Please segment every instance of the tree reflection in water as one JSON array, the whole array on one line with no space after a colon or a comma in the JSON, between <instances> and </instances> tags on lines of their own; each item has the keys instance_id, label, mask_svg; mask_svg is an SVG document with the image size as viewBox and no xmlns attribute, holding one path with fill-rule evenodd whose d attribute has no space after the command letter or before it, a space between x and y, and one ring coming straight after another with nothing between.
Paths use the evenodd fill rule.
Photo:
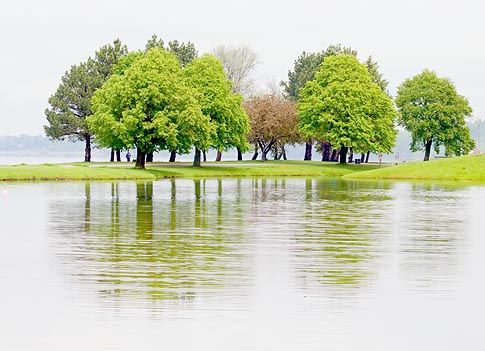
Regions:
<instances>
[{"instance_id":1,"label":"tree reflection in water","mask_svg":"<svg viewBox=\"0 0 485 351\"><path fill-rule=\"evenodd\" d=\"M58 236L56 246L70 245L69 254L63 256L69 273L82 281L83 285L97 291L111 303L122 302L127 299L141 299L145 301L191 301L198 295L211 296L221 289L232 289L248 285L247 271L243 263L241 226L243 221L239 207L228 203L222 196L222 180L217 180L215 195L205 189L206 180L182 181L167 180L154 186L153 182L121 183L108 184L109 190L104 183L85 183L85 200L68 204L57 202L53 205L60 210L50 211L57 216L68 216L73 224L68 230L65 218L52 218L53 230ZM222 223L240 217L232 222L231 230L225 230ZM75 227L75 223L83 223L83 228ZM136 196L132 196L135 185ZM59 234L71 232L69 236Z\"/></svg>"},{"instance_id":2,"label":"tree reflection in water","mask_svg":"<svg viewBox=\"0 0 485 351\"><path fill-rule=\"evenodd\" d=\"M306 290L309 286L313 286L314 293L320 296L319 287L314 281L320 282L320 287L329 292L335 289L337 297L344 293L352 294L356 292L355 288L366 286L375 279L375 275L378 271L379 259L387 248L390 233L389 220L386 209L390 205L392 198L388 193L389 186L377 183L359 183L331 180L319 181L312 179L308 179L305 184L306 190L306 208L304 212L304 230L294 237L297 243L295 255L299 258L296 261L296 273L300 286Z\"/></svg>"}]
</instances>

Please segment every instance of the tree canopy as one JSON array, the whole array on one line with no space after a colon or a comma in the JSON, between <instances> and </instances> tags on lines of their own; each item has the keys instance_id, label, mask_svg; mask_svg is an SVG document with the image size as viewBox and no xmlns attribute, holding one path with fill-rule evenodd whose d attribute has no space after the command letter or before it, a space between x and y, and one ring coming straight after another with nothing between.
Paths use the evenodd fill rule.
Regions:
<instances>
[{"instance_id":1,"label":"tree canopy","mask_svg":"<svg viewBox=\"0 0 485 351\"><path fill-rule=\"evenodd\" d=\"M119 66L102 87L95 92L93 99L93 108L94 114L88 118L89 127L96 133L98 140L106 146L110 146L114 143L122 143L126 148L137 147L137 167L143 168L145 164L145 157L146 153L162 150L177 150L185 154L193 147L200 149L207 149L210 145L215 131L209 117L203 114L197 98L199 92L187 85L183 76L179 61L175 55L165 50L158 48L154 48L145 53L134 53L129 55L121 61Z\"/></svg>"},{"instance_id":2,"label":"tree canopy","mask_svg":"<svg viewBox=\"0 0 485 351\"><path fill-rule=\"evenodd\" d=\"M199 92L198 97L199 102L203 114L209 117L211 122L215 129L215 134L212 139L210 146L219 151L226 151L231 148L236 147L244 151L249 148L246 137L249 132L249 121L246 113L242 106L242 95L231 93L232 85L227 78L221 62L212 55L206 54L201 57L196 59L183 70L185 76L188 84Z\"/></svg>"},{"instance_id":3,"label":"tree canopy","mask_svg":"<svg viewBox=\"0 0 485 351\"><path fill-rule=\"evenodd\" d=\"M327 141L340 149L340 163L346 163L346 155L349 148L353 148L356 152L390 152L395 140L396 132L394 128L394 120L396 113L391 100L376 84L372 82L372 77L365 65L361 64L355 56L343 54L326 58L323 62L313 81L308 82L300 92L300 97L297 107L300 120L299 127L303 136Z\"/></svg>"},{"instance_id":4,"label":"tree canopy","mask_svg":"<svg viewBox=\"0 0 485 351\"><path fill-rule=\"evenodd\" d=\"M91 159L91 133L86 122L86 117L92 114L91 107L91 98L95 90L102 85L103 81L101 77L97 74L96 66L93 60L89 59L88 61L72 66L64 75L61 79L61 83L54 94L48 100L50 108L46 109L45 113L48 124L44 126L45 134L52 139L61 140L68 138L72 141L78 140L85 141L86 145L84 161L89 162Z\"/></svg>"},{"instance_id":5,"label":"tree canopy","mask_svg":"<svg viewBox=\"0 0 485 351\"><path fill-rule=\"evenodd\" d=\"M244 106L250 118L251 130L249 137L250 142L258 145L262 155L262 161L266 161L268 152L276 145L284 150L284 145L289 143L291 144L300 140L300 136L297 130L298 119L296 115L295 102L273 95L266 95L259 97L254 97L247 101Z\"/></svg>"},{"instance_id":6,"label":"tree canopy","mask_svg":"<svg viewBox=\"0 0 485 351\"><path fill-rule=\"evenodd\" d=\"M432 144L436 152L440 151L440 146L445 146L445 156L466 154L474 148L474 142L464 119L472 114L472 110L466 98L458 94L452 82L448 79L439 77L432 71L425 69L422 73L404 81L398 88L396 100L396 104L400 113L399 124L404 127L411 133L412 139L410 147L412 151L425 150L424 161L428 161Z\"/></svg>"},{"instance_id":7,"label":"tree canopy","mask_svg":"<svg viewBox=\"0 0 485 351\"><path fill-rule=\"evenodd\" d=\"M196 58L198 54L194 44L190 42L185 43L185 42L180 43L178 40L174 40L170 41L166 47L164 41L156 35L154 33L151 38L147 42L145 46L145 53L151 49L155 48L159 48L164 49L174 54L178 59L182 68L186 66L190 63Z\"/></svg>"},{"instance_id":8,"label":"tree canopy","mask_svg":"<svg viewBox=\"0 0 485 351\"><path fill-rule=\"evenodd\" d=\"M253 88L254 83L250 76L258 62L257 55L248 45L241 45L236 47L221 45L213 49L210 53L222 62L223 67L228 79L233 83L232 88L232 92L241 94L241 95L246 96L250 94Z\"/></svg>"},{"instance_id":9,"label":"tree canopy","mask_svg":"<svg viewBox=\"0 0 485 351\"><path fill-rule=\"evenodd\" d=\"M92 134L85 119L92 114L91 103L91 99L95 91L100 88L112 72L114 66L120 58L126 55L128 51L126 47L117 39L111 44L101 47L95 54L95 59L90 58L85 62L71 66L70 70L66 72L61 79L61 83L54 94L48 100L51 107L45 110L46 117L49 124L44 126L45 131L47 136L53 139L61 140L68 137L71 141L80 140L86 143L84 160L88 162L91 160L91 144Z\"/></svg>"}]
</instances>

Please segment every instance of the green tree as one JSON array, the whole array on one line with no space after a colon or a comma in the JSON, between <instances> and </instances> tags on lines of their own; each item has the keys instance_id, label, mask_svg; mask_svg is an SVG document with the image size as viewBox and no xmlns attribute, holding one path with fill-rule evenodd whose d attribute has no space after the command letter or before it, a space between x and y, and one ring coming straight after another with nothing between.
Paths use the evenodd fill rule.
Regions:
<instances>
[{"instance_id":1,"label":"green tree","mask_svg":"<svg viewBox=\"0 0 485 351\"><path fill-rule=\"evenodd\" d=\"M86 118L92 114L91 105L91 99L95 91L102 86L111 73L114 66L120 58L126 55L128 51L125 45L124 46L118 38L113 43L102 47L95 53L95 59L90 58L85 62L72 66L70 70L65 73L57 90L49 99L50 108L45 111L46 116L49 124L43 127L47 136L53 139L60 140L68 138L72 141L80 140L85 142L85 155L84 160L88 163L91 159L91 150L92 134L87 125Z\"/></svg>"},{"instance_id":2,"label":"green tree","mask_svg":"<svg viewBox=\"0 0 485 351\"><path fill-rule=\"evenodd\" d=\"M231 148L236 147L242 150L250 149L246 138L249 131L249 121L246 113L242 106L242 96L231 92L232 84L227 79L221 62L212 55L206 54L201 57L196 59L184 69L184 74L187 79L188 84L199 92L198 98L203 114L210 117L210 120L215 129L215 134L211 142L211 147L219 151L226 151Z\"/></svg>"},{"instance_id":3,"label":"green tree","mask_svg":"<svg viewBox=\"0 0 485 351\"><path fill-rule=\"evenodd\" d=\"M291 100L298 101L300 89L302 89L308 81L312 81L315 77L315 74L319 69L325 58L341 54L345 54L357 56L357 52L348 47L342 47L340 44L327 46L327 49L321 52L313 53L308 53L304 51L294 62L294 71L288 71L288 82L283 81L279 84L283 87L283 92L285 97ZM311 160L312 158L313 139L307 139L306 144L304 160Z\"/></svg>"},{"instance_id":4,"label":"green tree","mask_svg":"<svg viewBox=\"0 0 485 351\"><path fill-rule=\"evenodd\" d=\"M122 44L122 43L119 39L113 40L113 44L103 45L95 54L95 64L97 68L98 73L102 78L104 83L112 73L114 67L122 57L128 56L128 50L127 46ZM120 151L122 146L120 145L111 149L111 154L110 161L114 163L114 155L116 152L116 158L119 163L121 159Z\"/></svg>"},{"instance_id":5,"label":"green tree","mask_svg":"<svg viewBox=\"0 0 485 351\"><path fill-rule=\"evenodd\" d=\"M363 152L369 150L376 152L390 152L395 140L396 132L394 128L394 120L396 113L391 100L376 84L372 82L372 78L365 65L361 64L355 56L343 54L326 58L312 81L307 83L300 93L300 97L297 107L300 120L299 126L302 134L309 138L323 139L340 148L340 163L345 165L347 151L351 148L356 151Z\"/></svg>"},{"instance_id":6,"label":"green tree","mask_svg":"<svg viewBox=\"0 0 485 351\"><path fill-rule=\"evenodd\" d=\"M412 151L425 150L424 161L428 161L433 143L435 151L439 152L441 144L445 147L445 156L466 154L473 149L475 145L465 121L465 117L471 116L472 110L466 98L458 94L452 82L446 78L440 78L432 71L425 69L422 73L404 81L398 88L396 100L396 104L400 113L399 124L404 127L411 133L412 141L410 147Z\"/></svg>"},{"instance_id":7,"label":"green tree","mask_svg":"<svg viewBox=\"0 0 485 351\"><path fill-rule=\"evenodd\" d=\"M145 46L145 52L153 48L158 48L166 50L176 55L179 61L182 68L183 68L193 61L196 58L198 54L194 44L190 42L184 43L185 42L180 43L176 40L170 41L166 47L164 41L155 34L150 38L147 42ZM175 162L176 156L176 150L171 150L170 162ZM153 153L147 153L147 162L153 161Z\"/></svg>"},{"instance_id":8,"label":"green tree","mask_svg":"<svg viewBox=\"0 0 485 351\"><path fill-rule=\"evenodd\" d=\"M44 128L46 135L52 139L59 140L63 140L67 138L72 141L80 140L85 142L85 151L84 162L90 162L91 158L91 146L92 134L87 125L86 118L92 114L91 107L91 99L96 89L102 85L103 79L98 73L94 60L88 58L88 61L72 66L64 75L61 79L61 83L54 94L50 97L48 101L51 107L45 110L45 113L48 123Z\"/></svg>"},{"instance_id":9,"label":"green tree","mask_svg":"<svg viewBox=\"0 0 485 351\"><path fill-rule=\"evenodd\" d=\"M121 60L120 65L93 97L93 108L94 114L88 118L89 127L95 131L99 141L107 146L115 142L120 143L126 148L137 148L136 167L144 168L146 153L162 150L179 150L186 153L194 146L199 150L209 148L214 131L209 118L202 113L196 97L198 92L185 84L179 62L175 55L159 48L154 48L145 53L134 53Z\"/></svg>"},{"instance_id":10,"label":"green tree","mask_svg":"<svg viewBox=\"0 0 485 351\"><path fill-rule=\"evenodd\" d=\"M154 33L151 38L147 42L145 46L145 52L146 52L153 48L159 48L164 49L174 54L178 59L182 68L187 66L190 63L197 57L198 53L193 43L189 42L186 43L184 42L181 43L177 40L170 41L166 47L164 41L156 35Z\"/></svg>"},{"instance_id":11,"label":"green tree","mask_svg":"<svg viewBox=\"0 0 485 351\"><path fill-rule=\"evenodd\" d=\"M379 71L379 66L377 62L372 59L372 56L369 56L365 62L367 69L371 75L372 79L372 82L376 84L380 87L382 91L389 95L388 90L388 81L383 78L383 73L382 75Z\"/></svg>"}]
</instances>

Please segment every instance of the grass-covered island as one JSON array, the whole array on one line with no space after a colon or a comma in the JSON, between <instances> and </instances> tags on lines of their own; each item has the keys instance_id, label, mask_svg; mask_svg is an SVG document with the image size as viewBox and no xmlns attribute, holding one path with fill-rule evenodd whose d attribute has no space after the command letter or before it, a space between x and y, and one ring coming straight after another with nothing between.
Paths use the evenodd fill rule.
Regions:
<instances>
[{"instance_id":1,"label":"grass-covered island","mask_svg":"<svg viewBox=\"0 0 485 351\"><path fill-rule=\"evenodd\" d=\"M377 179L400 180L448 180L485 181L485 154L459 157L438 159L427 162L416 162L402 163L396 166L392 165L379 166L374 164L358 165L351 164L345 165L314 161L251 161L238 162L234 161L203 163L202 167L193 167L191 163L155 163L147 165L146 169L135 169L132 163L72 163L56 164L0 166L0 180L5 181L99 180L153 180L167 178L193 178L202 177L206 178L223 177L290 176L325 177L341 177L345 179Z\"/></svg>"}]
</instances>

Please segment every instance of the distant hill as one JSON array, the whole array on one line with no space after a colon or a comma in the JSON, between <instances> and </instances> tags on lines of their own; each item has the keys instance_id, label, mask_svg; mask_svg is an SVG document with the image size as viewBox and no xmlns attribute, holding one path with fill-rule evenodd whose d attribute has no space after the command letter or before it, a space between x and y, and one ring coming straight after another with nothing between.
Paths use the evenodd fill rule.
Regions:
<instances>
[{"instance_id":1,"label":"distant hill","mask_svg":"<svg viewBox=\"0 0 485 351\"><path fill-rule=\"evenodd\" d=\"M52 141L46 137L41 135L33 136L28 135L12 136L0 136L0 153L66 153L83 152L84 148L84 143L80 142L60 141Z\"/></svg>"}]
</instances>

